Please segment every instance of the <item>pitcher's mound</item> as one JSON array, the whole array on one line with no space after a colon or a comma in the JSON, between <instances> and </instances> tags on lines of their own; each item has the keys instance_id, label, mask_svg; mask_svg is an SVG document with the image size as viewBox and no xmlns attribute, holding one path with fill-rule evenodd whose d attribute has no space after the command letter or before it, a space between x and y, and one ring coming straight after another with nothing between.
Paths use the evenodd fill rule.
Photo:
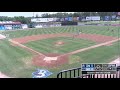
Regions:
<instances>
[{"instance_id":1,"label":"pitcher's mound","mask_svg":"<svg viewBox=\"0 0 120 90\"><path fill-rule=\"evenodd\" d=\"M65 44L63 41L59 41L55 42L55 45L58 46Z\"/></svg>"}]
</instances>

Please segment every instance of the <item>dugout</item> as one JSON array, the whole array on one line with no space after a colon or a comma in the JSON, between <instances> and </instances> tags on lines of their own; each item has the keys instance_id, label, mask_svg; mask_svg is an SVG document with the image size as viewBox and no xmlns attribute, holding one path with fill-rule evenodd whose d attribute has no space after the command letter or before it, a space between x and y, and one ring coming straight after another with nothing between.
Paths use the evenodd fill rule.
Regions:
<instances>
[{"instance_id":1,"label":"dugout","mask_svg":"<svg viewBox=\"0 0 120 90\"><path fill-rule=\"evenodd\" d=\"M22 27L21 22L17 22L7 21L4 21L0 22L0 30L13 30L16 29L14 30L18 29L22 29Z\"/></svg>"}]
</instances>

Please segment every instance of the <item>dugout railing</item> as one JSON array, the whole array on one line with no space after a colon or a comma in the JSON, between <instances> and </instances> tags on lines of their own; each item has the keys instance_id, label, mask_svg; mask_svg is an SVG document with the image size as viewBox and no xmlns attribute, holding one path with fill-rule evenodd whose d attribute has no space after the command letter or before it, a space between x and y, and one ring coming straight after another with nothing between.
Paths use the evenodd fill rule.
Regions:
<instances>
[{"instance_id":1,"label":"dugout railing","mask_svg":"<svg viewBox=\"0 0 120 90\"><path fill-rule=\"evenodd\" d=\"M94 74L85 75L81 75L81 68L74 68L66 70L64 70L60 72L57 74L57 78L120 78L120 65L119 67L118 65L117 70L115 74L103 74L105 75L100 74L96 74L92 75Z\"/></svg>"}]
</instances>

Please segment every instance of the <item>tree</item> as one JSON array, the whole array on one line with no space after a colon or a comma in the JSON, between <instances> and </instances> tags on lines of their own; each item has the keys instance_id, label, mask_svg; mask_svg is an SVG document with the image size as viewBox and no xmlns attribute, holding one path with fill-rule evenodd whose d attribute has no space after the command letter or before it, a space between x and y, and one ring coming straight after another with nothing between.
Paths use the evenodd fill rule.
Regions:
<instances>
[{"instance_id":1,"label":"tree","mask_svg":"<svg viewBox=\"0 0 120 90\"><path fill-rule=\"evenodd\" d=\"M31 22L31 18L30 17L26 17L26 19L24 16L20 16L18 17L14 17L14 20L12 21L19 21L24 24L27 24Z\"/></svg>"}]
</instances>

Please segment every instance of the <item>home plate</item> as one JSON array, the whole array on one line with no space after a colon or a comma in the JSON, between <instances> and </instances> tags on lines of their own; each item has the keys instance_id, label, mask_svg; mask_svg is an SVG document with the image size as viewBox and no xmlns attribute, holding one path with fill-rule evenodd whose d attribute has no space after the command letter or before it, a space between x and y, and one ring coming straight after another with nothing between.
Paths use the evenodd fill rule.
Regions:
<instances>
[{"instance_id":1,"label":"home plate","mask_svg":"<svg viewBox=\"0 0 120 90\"><path fill-rule=\"evenodd\" d=\"M42 60L44 60L49 63L51 63L51 61L56 61L57 59L57 57L46 57Z\"/></svg>"}]
</instances>

